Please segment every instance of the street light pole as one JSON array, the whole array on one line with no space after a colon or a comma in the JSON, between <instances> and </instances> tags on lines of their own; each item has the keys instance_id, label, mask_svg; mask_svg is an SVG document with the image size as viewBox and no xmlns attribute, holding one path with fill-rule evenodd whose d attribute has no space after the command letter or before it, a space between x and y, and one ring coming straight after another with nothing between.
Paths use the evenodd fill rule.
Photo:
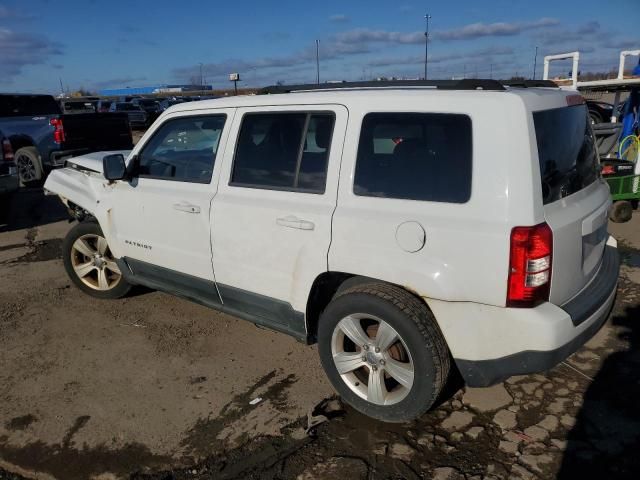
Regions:
<instances>
[{"instance_id":1,"label":"street light pole","mask_svg":"<svg viewBox=\"0 0 640 480\"><path fill-rule=\"evenodd\" d=\"M534 61L533 72L533 78L531 79L535 80L536 78L537 57L538 50L538 46L536 46L535 49Z\"/></svg>"},{"instance_id":2,"label":"street light pole","mask_svg":"<svg viewBox=\"0 0 640 480\"><path fill-rule=\"evenodd\" d=\"M424 79L427 80L428 68L428 53L429 31L429 20L431 19L431 15L427 14L425 16L426 21L425 40L425 53L424 74Z\"/></svg>"},{"instance_id":3,"label":"street light pole","mask_svg":"<svg viewBox=\"0 0 640 480\"><path fill-rule=\"evenodd\" d=\"M316 80L317 84L320 84L319 67L319 41L320 40L316 39L316 60L317 74L317 78Z\"/></svg>"}]
</instances>

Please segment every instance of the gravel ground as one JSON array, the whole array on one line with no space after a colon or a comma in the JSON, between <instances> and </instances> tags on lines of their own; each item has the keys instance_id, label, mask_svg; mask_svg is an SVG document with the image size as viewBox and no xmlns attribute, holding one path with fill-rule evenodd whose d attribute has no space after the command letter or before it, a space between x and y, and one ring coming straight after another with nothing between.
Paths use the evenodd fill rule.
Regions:
<instances>
[{"instance_id":1,"label":"gravel ground","mask_svg":"<svg viewBox=\"0 0 640 480\"><path fill-rule=\"evenodd\" d=\"M0 229L0 479L39 478L74 479L234 479L255 478L294 479L355 478L513 479L638 478L640 459L636 454L640 439L640 413L636 407L640 391L640 216L623 225L610 225L620 242L623 265L616 307L607 324L584 348L548 373L513 378L490 389L465 389L454 379L438 407L412 424L389 425L373 421L342 405L333 395L319 364L316 349L234 318L165 294L140 289L126 299L108 302L91 299L75 289L65 275L60 258L60 241L70 226L58 201L34 189L21 191L7 224ZM320 424L308 430L309 421Z\"/></svg>"}]
</instances>

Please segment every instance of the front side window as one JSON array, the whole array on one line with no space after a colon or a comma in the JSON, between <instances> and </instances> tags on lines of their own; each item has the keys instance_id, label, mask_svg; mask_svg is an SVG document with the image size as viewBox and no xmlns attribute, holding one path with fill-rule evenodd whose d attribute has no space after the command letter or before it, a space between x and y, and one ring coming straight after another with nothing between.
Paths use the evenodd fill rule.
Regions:
<instances>
[{"instance_id":1,"label":"front side window","mask_svg":"<svg viewBox=\"0 0 640 480\"><path fill-rule=\"evenodd\" d=\"M334 114L326 113L301 113L246 114L243 119L237 145L230 185L259 188L293 190L314 193L324 193L325 187L329 152L334 122Z\"/></svg>"},{"instance_id":2,"label":"front side window","mask_svg":"<svg viewBox=\"0 0 640 480\"><path fill-rule=\"evenodd\" d=\"M458 114L422 113L372 113L364 117L359 143L354 182L354 194L363 196L456 203L464 203L469 200L471 192L472 162L472 138L471 121L469 116Z\"/></svg>"},{"instance_id":3,"label":"front side window","mask_svg":"<svg viewBox=\"0 0 640 480\"><path fill-rule=\"evenodd\" d=\"M139 155L138 166L138 173L140 177L148 177L169 180L203 183L210 183L220 138L226 119L226 115L211 115L209 116L186 117L167 121L160 127Z\"/></svg>"}]
</instances>

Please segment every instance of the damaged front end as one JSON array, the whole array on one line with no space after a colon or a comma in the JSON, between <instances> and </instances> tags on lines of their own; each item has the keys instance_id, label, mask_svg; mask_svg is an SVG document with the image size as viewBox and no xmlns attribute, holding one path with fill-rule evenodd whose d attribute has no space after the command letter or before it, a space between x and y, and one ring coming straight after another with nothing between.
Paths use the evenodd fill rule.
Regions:
<instances>
[{"instance_id":1,"label":"damaged front end","mask_svg":"<svg viewBox=\"0 0 640 480\"><path fill-rule=\"evenodd\" d=\"M111 188L102 173L102 160L105 156L115 153L120 153L127 156L129 151L122 152L98 152L68 160L64 168L52 171L45 182L44 191L46 195L58 195L70 214L71 218L80 221L95 217L100 207L100 200L106 189Z\"/></svg>"}]
</instances>

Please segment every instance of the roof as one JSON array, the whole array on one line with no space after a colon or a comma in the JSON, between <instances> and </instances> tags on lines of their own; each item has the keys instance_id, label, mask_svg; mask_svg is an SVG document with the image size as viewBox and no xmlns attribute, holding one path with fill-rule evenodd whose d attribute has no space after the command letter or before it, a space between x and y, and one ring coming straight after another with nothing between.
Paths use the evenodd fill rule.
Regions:
<instances>
[{"instance_id":1,"label":"roof","mask_svg":"<svg viewBox=\"0 0 640 480\"><path fill-rule=\"evenodd\" d=\"M170 112L191 111L212 108L228 108L251 107L304 104L340 104L347 105L351 103L365 101L374 102L382 97L392 97L414 101L418 99L424 100L426 96L432 96L456 98L463 96L483 97L509 95L523 96L552 94L560 91L558 87L550 88L548 83L544 83L544 88L537 86L525 88L521 82L512 87L505 83L492 82L499 85L500 89L467 89L440 88L424 85L415 85L395 84L387 86L382 82L367 82L376 86L351 86L354 84L324 84L308 90L300 88L309 86L286 86L279 87L284 93L276 93L222 97L215 99L181 103L171 107ZM262 91L270 91L276 87L268 87Z\"/></svg>"}]
</instances>

